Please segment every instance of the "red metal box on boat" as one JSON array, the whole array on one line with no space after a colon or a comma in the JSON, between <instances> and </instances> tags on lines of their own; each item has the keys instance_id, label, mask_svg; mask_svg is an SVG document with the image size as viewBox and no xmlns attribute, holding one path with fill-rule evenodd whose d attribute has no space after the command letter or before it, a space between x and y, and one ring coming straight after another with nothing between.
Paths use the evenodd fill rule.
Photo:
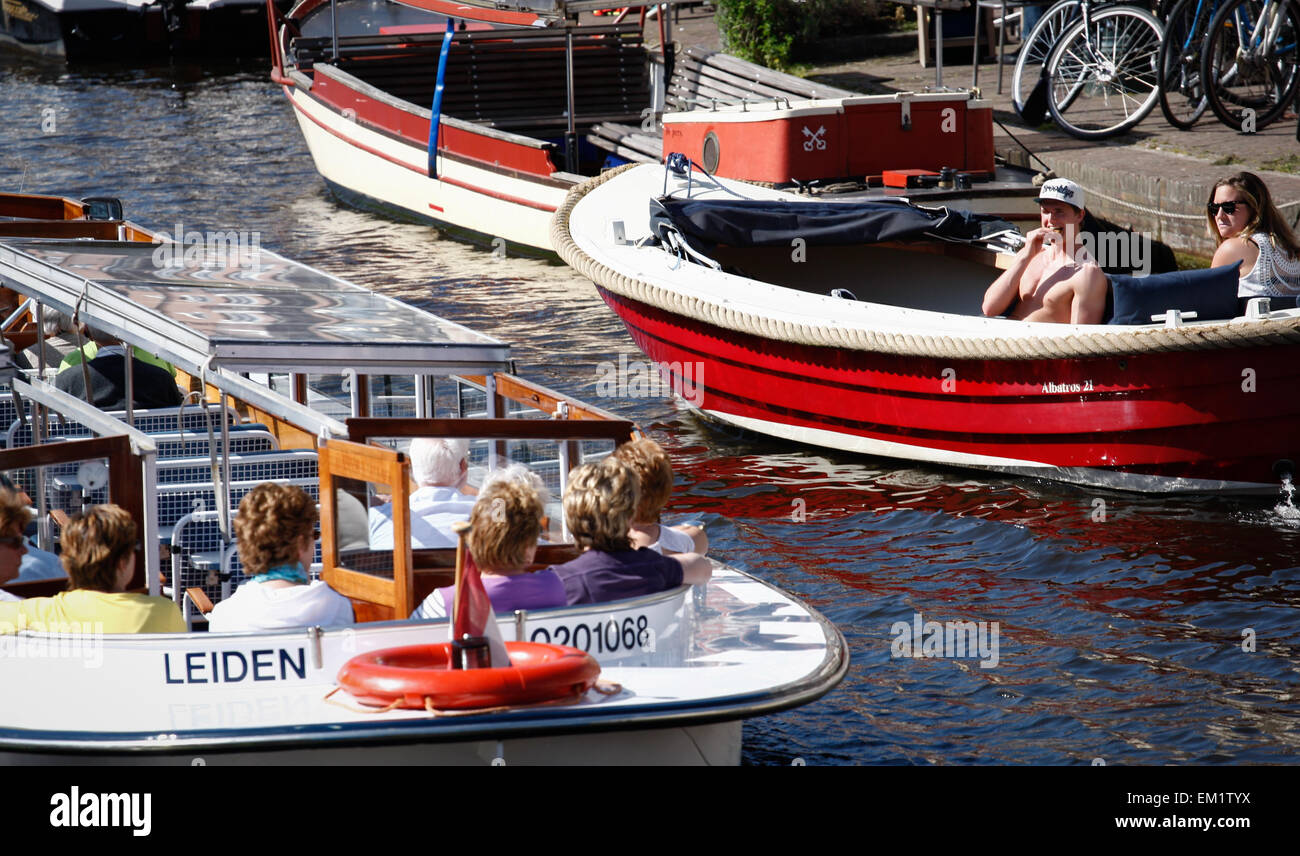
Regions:
<instances>
[{"instance_id":1,"label":"red metal box on boat","mask_svg":"<svg viewBox=\"0 0 1300 856\"><path fill-rule=\"evenodd\" d=\"M993 172L993 155L991 102L973 100L966 92L945 93L898 93L892 96L868 96L842 100L847 137L855 143L850 150L849 175L877 175L894 168L922 168L937 171L946 166L965 172Z\"/></svg>"},{"instance_id":2,"label":"red metal box on boat","mask_svg":"<svg viewBox=\"0 0 1300 856\"><path fill-rule=\"evenodd\" d=\"M717 109L665 114L663 118L664 153L682 152L712 173L721 177L777 183L847 175L848 145L843 129L843 112L838 98L817 101L795 102L793 106L767 101L758 104L722 106Z\"/></svg>"},{"instance_id":3,"label":"red metal box on boat","mask_svg":"<svg viewBox=\"0 0 1300 856\"><path fill-rule=\"evenodd\" d=\"M663 115L663 152L681 152L719 177L779 183L854 176L876 176L895 168L955 169L967 172L993 172L991 102L973 100L967 92L939 93L910 93L788 103L769 101Z\"/></svg>"}]
</instances>

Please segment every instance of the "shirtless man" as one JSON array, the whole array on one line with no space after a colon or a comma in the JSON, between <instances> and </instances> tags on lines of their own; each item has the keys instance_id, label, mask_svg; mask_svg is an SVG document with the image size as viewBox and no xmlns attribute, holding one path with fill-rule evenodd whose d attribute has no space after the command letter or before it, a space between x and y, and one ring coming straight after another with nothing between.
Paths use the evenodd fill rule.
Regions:
<instances>
[{"instance_id":1,"label":"shirtless man","mask_svg":"<svg viewBox=\"0 0 1300 856\"><path fill-rule=\"evenodd\" d=\"M1026 244L1016 256L1011 266L986 290L982 310L987 317L999 315L1011 308L1010 317L1017 320L1095 325L1103 320L1108 284L1105 275L1079 243L1079 230L1084 218L1084 193L1078 185L1068 179L1053 179L1043 185L1036 200L1040 206L1041 227L1027 234Z\"/></svg>"}]
</instances>

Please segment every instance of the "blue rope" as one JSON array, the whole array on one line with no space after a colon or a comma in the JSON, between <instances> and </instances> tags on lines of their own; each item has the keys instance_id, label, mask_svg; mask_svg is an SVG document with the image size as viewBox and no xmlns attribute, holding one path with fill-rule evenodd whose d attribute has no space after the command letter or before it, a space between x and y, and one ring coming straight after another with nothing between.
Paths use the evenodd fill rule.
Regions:
<instances>
[{"instance_id":1,"label":"blue rope","mask_svg":"<svg viewBox=\"0 0 1300 856\"><path fill-rule=\"evenodd\" d=\"M447 61L454 34L454 19L448 17L439 59L435 91L433 99L429 141L428 146L428 173L431 178L437 178L436 160L437 142Z\"/></svg>"}]
</instances>

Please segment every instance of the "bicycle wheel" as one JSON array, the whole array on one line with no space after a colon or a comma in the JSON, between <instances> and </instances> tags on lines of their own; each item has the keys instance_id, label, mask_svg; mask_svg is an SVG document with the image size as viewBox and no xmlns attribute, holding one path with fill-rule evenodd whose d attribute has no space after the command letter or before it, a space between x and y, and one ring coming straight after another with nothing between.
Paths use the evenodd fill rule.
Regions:
<instances>
[{"instance_id":1,"label":"bicycle wheel","mask_svg":"<svg viewBox=\"0 0 1300 856\"><path fill-rule=\"evenodd\" d=\"M1148 11L1135 7L1121 6L1108 8L1092 15L1089 22L1080 21L1066 32L1048 60L1048 106L1053 118L1062 129L1079 139L1098 140L1117 135L1132 128L1154 109L1159 96L1159 51L1164 28Z\"/></svg>"},{"instance_id":2,"label":"bicycle wheel","mask_svg":"<svg viewBox=\"0 0 1300 856\"><path fill-rule=\"evenodd\" d=\"M1209 22L1218 9L1217 0L1180 0L1170 12L1165 24L1165 38L1159 55L1160 79L1160 108L1167 121L1176 128L1183 130L1190 129L1207 109L1208 102L1200 85L1200 57L1205 33L1209 31Z\"/></svg>"},{"instance_id":3,"label":"bicycle wheel","mask_svg":"<svg viewBox=\"0 0 1300 856\"><path fill-rule=\"evenodd\" d=\"M1211 21L1201 57L1201 78L1210 108L1225 125L1243 131L1262 128L1282 115L1293 99L1300 76L1297 71L1300 52L1296 44L1300 33L1300 13L1294 3L1286 0L1228 0Z\"/></svg>"},{"instance_id":4,"label":"bicycle wheel","mask_svg":"<svg viewBox=\"0 0 1300 856\"><path fill-rule=\"evenodd\" d=\"M1023 37L1013 76L1011 93L1014 107L1018 114L1022 112L1026 100L1038 81L1043 67L1060 37L1070 25L1080 20L1080 0L1061 0L1048 9L1029 32Z\"/></svg>"}]
</instances>

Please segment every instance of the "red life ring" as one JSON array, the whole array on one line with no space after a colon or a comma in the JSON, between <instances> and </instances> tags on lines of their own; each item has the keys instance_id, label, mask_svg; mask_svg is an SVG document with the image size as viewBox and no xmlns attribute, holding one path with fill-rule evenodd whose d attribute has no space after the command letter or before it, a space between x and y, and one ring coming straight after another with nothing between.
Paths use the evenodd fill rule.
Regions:
<instances>
[{"instance_id":1,"label":"red life ring","mask_svg":"<svg viewBox=\"0 0 1300 856\"><path fill-rule=\"evenodd\" d=\"M451 644L446 643L385 649L360 655L349 660L340 671L336 681L358 701L367 705L416 709L468 709L529 704L582 695L595 684L601 668L588 653L566 646L526 642L505 642L512 664L509 668L449 669Z\"/></svg>"}]
</instances>

